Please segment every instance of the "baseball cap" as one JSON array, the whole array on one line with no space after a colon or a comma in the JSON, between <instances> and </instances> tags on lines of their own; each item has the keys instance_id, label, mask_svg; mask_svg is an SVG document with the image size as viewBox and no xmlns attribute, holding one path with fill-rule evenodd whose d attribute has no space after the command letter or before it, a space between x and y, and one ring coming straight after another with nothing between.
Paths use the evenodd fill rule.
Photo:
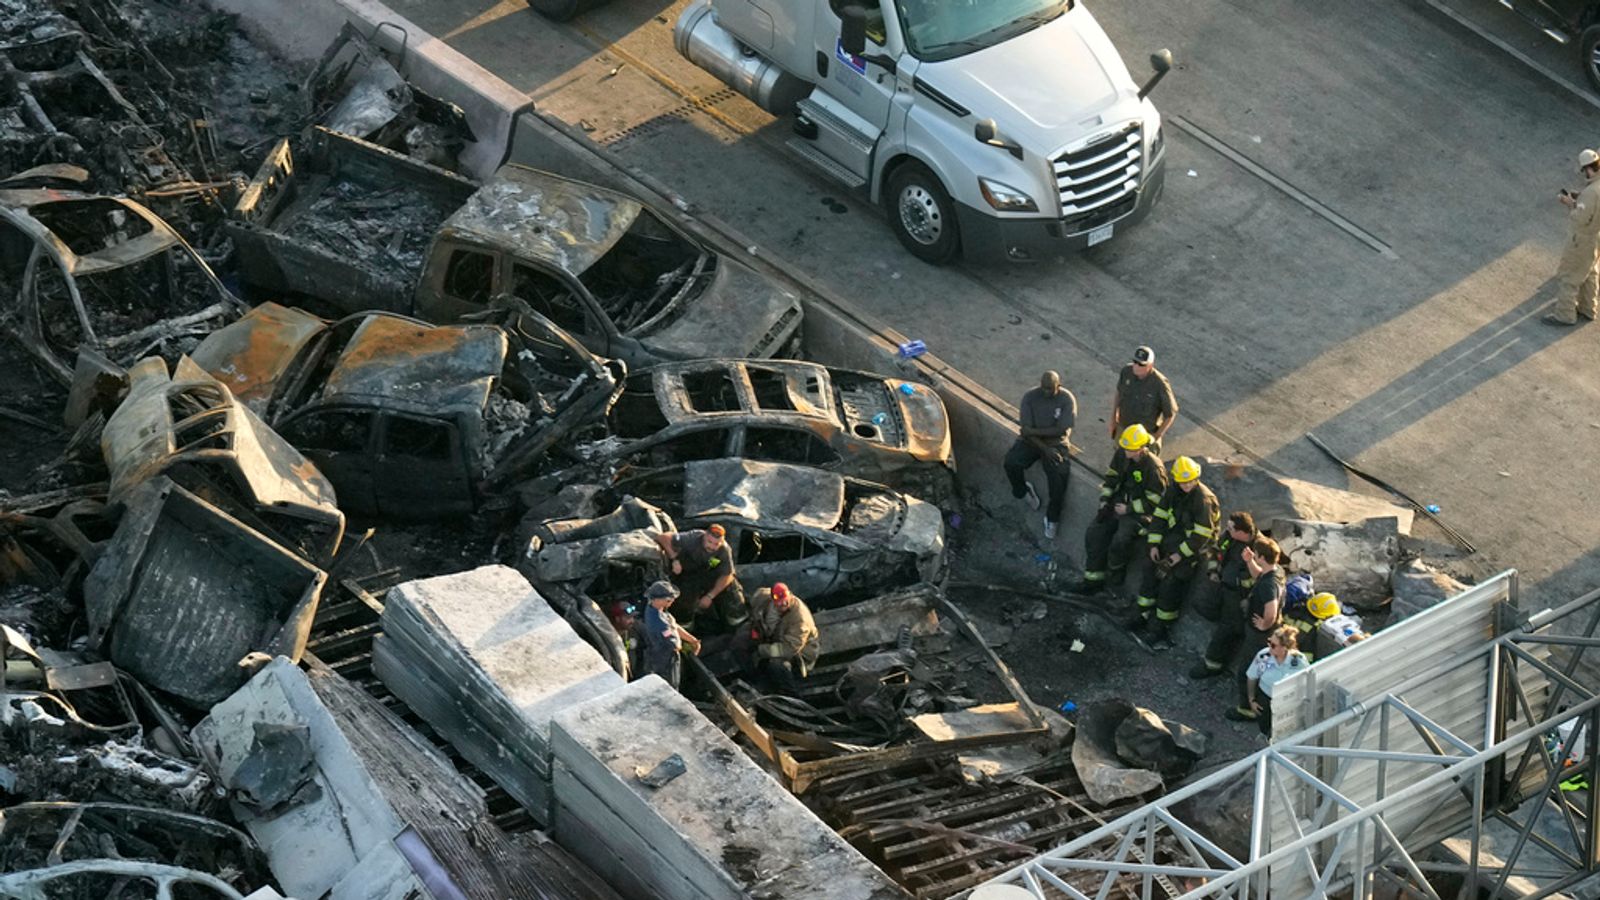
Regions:
<instances>
[{"instance_id":1,"label":"baseball cap","mask_svg":"<svg viewBox=\"0 0 1600 900\"><path fill-rule=\"evenodd\" d=\"M1155 356L1153 349L1147 346L1139 346L1133 351L1132 360L1135 364L1144 365L1148 365L1153 364Z\"/></svg>"},{"instance_id":2,"label":"baseball cap","mask_svg":"<svg viewBox=\"0 0 1600 900\"><path fill-rule=\"evenodd\" d=\"M790 596L790 592L785 583L779 582L773 585L771 589L772 596L776 599L784 599Z\"/></svg>"},{"instance_id":3,"label":"baseball cap","mask_svg":"<svg viewBox=\"0 0 1600 900\"><path fill-rule=\"evenodd\" d=\"M719 524L712 524L707 527L706 531L718 537L725 537L726 533L725 528Z\"/></svg>"},{"instance_id":4,"label":"baseball cap","mask_svg":"<svg viewBox=\"0 0 1600 900\"><path fill-rule=\"evenodd\" d=\"M645 596L647 600L679 597L679 590L670 583L664 580L658 580L646 587Z\"/></svg>"}]
</instances>

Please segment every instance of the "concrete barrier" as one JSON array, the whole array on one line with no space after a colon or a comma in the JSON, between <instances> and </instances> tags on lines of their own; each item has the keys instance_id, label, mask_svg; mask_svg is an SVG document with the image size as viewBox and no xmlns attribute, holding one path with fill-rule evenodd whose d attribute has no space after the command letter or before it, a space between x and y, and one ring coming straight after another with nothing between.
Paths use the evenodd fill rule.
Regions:
<instances>
[{"instance_id":1,"label":"concrete barrier","mask_svg":"<svg viewBox=\"0 0 1600 900\"><path fill-rule=\"evenodd\" d=\"M861 312L848 300L807 277L800 268L754 243L736 227L700 210L691 215L689 203L653 175L628 165L573 126L534 108L527 96L376 0L311 0L295 4L291 15L278 0L210 0L215 6L238 14L245 29L291 59L316 59L346 21L372 37L392 55L398 69L419 88L461 106L480 142L462 161L471 174L482 178L505 160L541 168L640 195L690 233L796 290L805 305L804 337L808 356L815 361L921 380L935 387L949 411L961 485L981 504L997 514L1003 530L1013 509L1019 537L1041 533L1041 518L1012 501L999 462L1015 437L1016 408L930 353L905 362L896 357L896 347L907 337ZM1075 471L1055 555L1082 565L1081 535L1095 508L1095 486L1105 461L1075 459Z\"/></svg>"}]
</instances>

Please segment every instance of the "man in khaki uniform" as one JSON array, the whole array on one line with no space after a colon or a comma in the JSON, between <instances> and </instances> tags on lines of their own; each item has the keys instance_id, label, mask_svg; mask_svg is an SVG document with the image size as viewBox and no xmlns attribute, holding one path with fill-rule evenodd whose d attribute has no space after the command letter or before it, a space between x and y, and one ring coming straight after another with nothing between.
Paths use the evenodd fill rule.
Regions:
<instances>
[{"instance_id":1,"label":"man in khaki uniform","mask_svg":"<svg viewBox=\"0 0 1600 900\"><path fill-rule=\"evenodd\" d=\"M809 608L781 582L757 591L751 601L748 629L743 628L734 635L731 647L732 654L748 677L766 676L779 691L792 696L798 693L800 680L807 676L821 654L819 633Z\"/></svg>"},{"instance_id":2,"label":"man in khaki uniform","mask_svg":"<svg viewBox=\"0 0 1600 900\"><path fill-rule=\"evenodd\" d=\"M1592 320L1597 316L1597 292L1600 288L1600 261L1597 257L1597 245L1600 241L1600 168L1600 153L1585 148L1579 155L1579 169L1589 182L1577 196L1563 190L1560 195L1560 202L1569 208L1570 238L1561 258L1557 274L1563 292L1543 319L1548 324L1566 326L1578 325L1579 316Z\"/></svg>"}]
</instances>

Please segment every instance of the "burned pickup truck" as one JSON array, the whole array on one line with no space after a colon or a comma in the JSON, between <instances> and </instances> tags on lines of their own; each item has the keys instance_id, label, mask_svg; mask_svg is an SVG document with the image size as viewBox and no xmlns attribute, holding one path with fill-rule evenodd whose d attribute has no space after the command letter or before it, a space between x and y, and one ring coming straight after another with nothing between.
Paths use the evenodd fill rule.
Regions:
<instances>
[{"instance_id":1,"label":"burned pickup truck","mask_svg":"<svg viewBox=\"0 0 1600 900\"><path fill-rule=\"evenodd\" d=\"M104 426L101 443L110 478L108 501L121 505L139 487L162 475L251 528L317 564L327 565L339 548L346 523L329 480L221 384L186 357L181 357L171 377L163 360L151 356L129 370L129 393Z\"/></svg>"},{"instance_id":2,"label":"burned pickup truck","mask_svg":"<svg viewBox=\"0 0 1600 900\"><path fill-rule=\"evenodd\" d=\"M229 226L246 282L278 295L297 294L326 301L345 314L376 309L417 315L432 322L451 322L480 311L501 295L513 296L574 335L594 352L635 365L708 356L776 356L788 353L797 336L801 313L798 300L755 272L694 241L637 200L617 192L517 165L505 165L484 185L369 143L319 127L312 131L308 153L296 159L285 140L275 148L237 204Z\"/></svg>"},{"instance_id":3,"label":"burned pickup truck","mask_svg":"<svg viewBox=\"0 0 1600 900\"><path fill-rule=\"evenodd\" d=\"M653 469L689 461L734 458L817 467L882 483L942 505L954 498L954 464L947 413L938 395L926 385L804 362L723 359L667 364L632 374L608 414L609 437L577 448L577 454L592 466Z\"/></svg>"},{"instance_id":4,"label":"burned pickup truck","mask_svg":"<svg viewBox=\"0 0 1600 900\"><path fill-rule=\"evenodd\" d=\"M600 412L613 396L625 370L594 356L538 314L524 309L505 314L515 322L505 328L490 324L435 326L393 313L369 313L330 323L303 311L267 303L210 336L193 352L194 360L262 414L292 444L312 459L334 484L342 508L352 512L406 519L471 512L485 490L501 484L536 460L575 425Z\"/></svg>"},{"instance_id":5,"label":"burned pickup truck","mask_svg":"<svg viewBox=\"0 0 1600 900\"><path fill-rule=\"evenodd\" d=\"M176 341L201 335L241 314L246 306L222 285L212 270L177 231L149 209L129 199L52 189L0 189L0 326L60 382L70 385L76 351L88 348L123 366L161 349L177 350Z\"/></svg>"}]
</instances>

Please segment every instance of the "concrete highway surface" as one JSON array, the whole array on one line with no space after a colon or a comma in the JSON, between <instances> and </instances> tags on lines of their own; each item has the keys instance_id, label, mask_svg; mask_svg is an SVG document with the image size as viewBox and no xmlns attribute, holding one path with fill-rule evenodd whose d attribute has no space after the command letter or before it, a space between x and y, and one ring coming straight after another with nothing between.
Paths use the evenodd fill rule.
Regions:
<instances>
[{"instance_id":1,"label":"concrete highway surface","mask_svg":"<svg viewBox=\"0 0 1600 900\"><path fill-rule=\"evenodd\" d=\"M1288 474L1338 486L1357 486L1302 436L1311 431L1342 455L1429 505L1478 546L1480 571L1517 567L1536 600L1554 604L1595 587L1600 570L1600 479L1593 460L1600 437L1600 324L1559 330L1538 321L1557 287L1552 278L1566 226L1557 188L1578 188L1577 150L1600 143L1600 111L1569 49L1557 47L1490 0L1183 0L1119 0L1091 6L1140 80L1150 51L1170 47L1179 65L1152 95L1168 127L1166 198L1146 222L1083 255L1026 265L931 268L903 252L877 210L814 173L782 147L790 123L772 118L675 54L670 28L684 1L617 0L564 26L545 22L518 0L390 0L392 6L684 197L751 236L758 253L779 256L928 347L1012 403L1046 367L1059 369L1080 400L1083 461L1097 471L1112 450L1104 421L1116 372L1136 344L1153 344L1184 408L1167 453L1251 456ZM1081 493L1057 546L1080 548ZM1038 541L1035 517L1019 507L1018 526ZM964 470L999 461L961 459Z\"/></svg>"}]
</instances>

